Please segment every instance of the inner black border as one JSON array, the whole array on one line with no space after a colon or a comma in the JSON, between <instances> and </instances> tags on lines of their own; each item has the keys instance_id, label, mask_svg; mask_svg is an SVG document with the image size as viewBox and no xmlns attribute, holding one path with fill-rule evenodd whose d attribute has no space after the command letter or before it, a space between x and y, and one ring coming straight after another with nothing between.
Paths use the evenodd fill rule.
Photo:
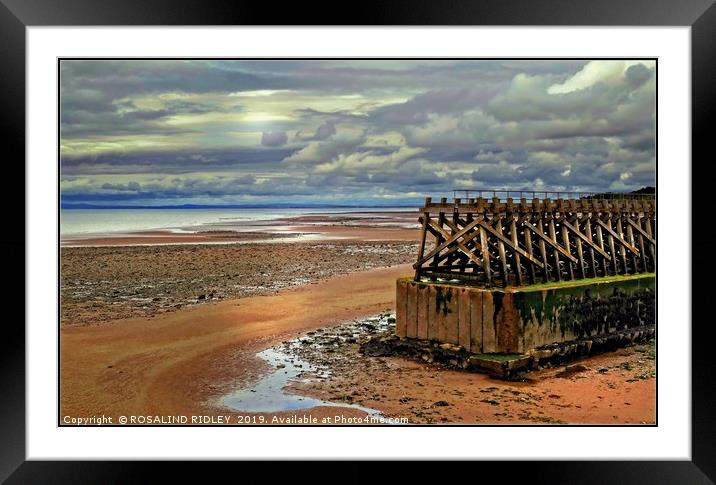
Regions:
<instances>
[{"instance_id":1,"label":"inner black border","mask_svg":"<svg viewBox=\"0 0 716 485\"><path fill-rule=\"evenodd\" d=\"M473 61L566 61L615 60L647 60L655 62L655 185L657 190L656 197L658 206L658 57L486 57L106 57L57 57L57 125L56 129L57 141L57 221L57 282L61 281L61 202L61 192L60 188L61 174L61 62L84 61L111 62L116 61L153 61L157 62L178 60L189 61L215 60L220 61L309 61L352 60L370 61L379 60L409 61L413 60L448 61L452 60ZM659 359L658 342L658 314L655 314L657 319L655 329L655 341L656 351L655 420L654 424L602 423L573 423L557 424L535 423L512 423L506 424L484 423L423 423L395 424L394 427L521 427L658 427L658 363ZM64 428L79 428L87 426L77 424L64 424L60 410L61 394L61 303L60 284L57 291L57 426ZM217 425L203 424L149 424L99 424L98 427L107 427L198 428L211 428ZM381 427L385 425L377 424L350 424L308 425L314 427L342 428L349 427ZM222 425L222 427L265 427L265 424ZM658 303L658 270L655 279L655 296ZM285 424L280 427L305 427L299 424ZM655 228L658 235L659 226Z\"/></svg>"},{"instance_id":2,"label":"inner black border","mask_svg":"<svg viewBox=\"0 0 716 485\"><path fill-rule=\"evenodd\" d=\"M191 0L104 0L101 5L89 0L0 0L0 61L3 71L0 77L0 130L8 158L23 159L25 152L25 30L27 26L112 25L458 25L687 26L691 29L692 158L708 163L713 158L711 126L716 124L716 37L716 8L713 0L599 0L488 0L472 1L444 0L440 2L385 0L378 5L367 2L352 3L342 10L338 4L325 5L322 1L278 4L268 2ZM462 469L483 477L492 472L513 480L527 480L531 483L711 483L716 474L716 388L716 358L713 349L714 326L708 316L692 326L692 457L680 460L616 462L485 462ZM189 477L189 464L174 462L143 465L135 462L25 462L25 334L17 319L8 319L4 329L0 359L3 391L0 395L0 480L13 475L7 483L112 483L148 481L153 470L159 483ZM692 268L692 253L708 253L712 244L704 235L693 239L691 205L704 213L710 198L709 177L692 178L693 191L687 207L680 234L691 250L682 260ZM7 254L25 257L25 210L8 210L6 222L13 227L0 242ZM713 296L709 285L698 285L693 275L687 283L702 311ZM9 257L3 268L13 275L17 286L26 279L20 257ZM205 468L201 478L238 470L235 464L214 463L211 469ZM25 182L24 167L17 163L7 163L5 176ZM271 467L272 477L292 476L306 469L293 462L286 476L279 473L280 467ZM342 473L365 474L366 468L361 464L342 465ZM426 467L400 465L400 472L423 471ZM688 171L694 170L690 161L672 161ZM24 184L15 183L9 190L24 194ZM459 477L459 468L451 468L447 477ZM266 472L261 464L252 470ZM682 321L669 324L690 325Z\"/></svg>"}]
</instances>

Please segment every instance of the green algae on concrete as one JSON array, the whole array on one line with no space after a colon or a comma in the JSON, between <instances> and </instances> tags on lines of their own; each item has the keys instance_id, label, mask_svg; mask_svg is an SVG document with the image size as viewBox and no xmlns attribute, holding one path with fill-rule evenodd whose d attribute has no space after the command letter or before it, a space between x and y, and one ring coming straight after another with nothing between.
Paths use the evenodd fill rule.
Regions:
<instances>
[{"instance_id":1,"label":"green algae on concrete","mask_svg":"<svg viewBox=\"0 0 716 485\"><path fill-rule=\"evenodd\" d=\"M609 333L633 327L655 324L655 278L652 273L617 277L606 277L566 282L572 284L551 284L514 293L514 304L519 316L517 324L523 339L520 347L526 350L550 343L561 342Z\"/></svg>"},{"instance_id":2,"label":"green algae on concrete","mask_svg":"<svg viewBox=\"0 0 716 485\"><path fill-rule=\"evenodd\" d=\"M506 353L481 353L477 354L472 354L477 358L481 359L494 361L499 362L508 362L524 358L524 354Z\"/></svg>"},{"instance_id":3,"label":"green algae on concrete","mask_svg":"<svg viewBox=\"0 0 716 485\"><path fill-rule=\"evenodd\" d=\"M436 289L436 303L435 307L437 312L443 311L443 315L447 316L448 313L453 313L449 306L452 299L452 288L448 288L444 290L438 286Z\"/></svg>"},{"instance_id":4,"label":"green algae on concrete","mask_svg":"<svg viewBox=\"0 0 716 485\"><path fill-rule=\"evenodd\" d=\"M615 283L638 280L644 280L655 279L655 273L639 273L641 274L623 275L618 275L580 279L557 282L539 283L518 287L504 289L508 291L514 290L517 291L539 291L547 289L552 289L574 287L579 287L592 284Z\"/></svg>"},{"instance_id":5,"label":"green algae on concrete","mask_svg":"<svg viewBox=\"0 0 716 485\"><path fill-rule=\"evenodd\" d=\"M433 286L448 287L457 287L472 288L486 291L503 293L512 292L541 291L541 290L574 287L579 287L589 284L615 283L638 280L644 280L655 279L656 273L644 273L624 275L615 275L569 280L558 282L537 283L528 285L504 287L493 286L487 287L476 284L472 285L468 285L461 282L437 281L417 281L411 276L398 278L398 282L417 284L422 287L429 285Z\"/></svg>"}]
</instances>

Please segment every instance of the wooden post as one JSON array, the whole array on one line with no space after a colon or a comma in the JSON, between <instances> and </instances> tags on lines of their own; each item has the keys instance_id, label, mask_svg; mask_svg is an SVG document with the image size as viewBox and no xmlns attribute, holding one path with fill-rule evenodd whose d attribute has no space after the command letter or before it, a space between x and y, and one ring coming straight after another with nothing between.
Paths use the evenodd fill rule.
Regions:
<instances>
[{"instance_id":1,"label":"wooden post","mask_svg":"<svg viewBox=\"0 0 716 485\"><path fill-rule=\"evenodd\" d=\"M501 272L503 280L503 286L507 287L509 283L509 277L506 254L503 241L498 240L498 248L501 264ZM501 218L498 215L496 223L495 229L498 234L503 234Z\"/></svg>"},{"instance_id":2,"label":"wooden post","mask_svg":"<svg viewBox=\"0 0 716 485\"><path fill-rule=\"evenodd\" d=\"M645 231L650 237L650 238L654 239L654 235L652 231L651 222L650 218L646 213L644 219ZM651 268L654 272L656 268L656 249L654 245L650 243L649 248L651 256Z\"/></svg>"},{"instance_id":3,"label":"wooden post","mask_svg":"<svg viewBox=\"0 0 716 485\"><path fill-rule=\"evenodd\" d=\"M427 210L423 215L423 220L421 233L421 237L418 250L418 257L417 261L419 261L423 258L426 239L427 230L430 214ZM421 267L417 267L415 273L414 281L419 281L421 274ZM431 198L426 198L426 208L427 206L430 199Z\"/></svg>"},{"instance_id":4,"label":"wooden post","mask_svg":"<svg viewBox=\"0 0 716 485\"><path fill-rule=\"evenodd\" d=\"M602 230L601 226L598 223L596 227L597 243L602 250L604 250L604 244ZM603 258L603 274L604 276L608 275L608 262L606 258Z\"/></svg>"},{"instance_id":5,"label":"wooden post","mask_svg":"<svg viewBox=\"0 0 716 485\"><path fill-rule=\"evenodd\" d=\"M521 260L519 254L515 251L513 251L515 268L514 267L515 276L516 274L517 285L522 285L523 283L521 268ZM510 214L510 235L513 242L515 246L519 246L519 242L516 223L514 213Z\"/></svg>"},{"instance_id":6,"label":"wooden post","mask_svg":"<svg viewBox=\"0 0 716 485\"><path fill-rule=\"evenodd\" d=\"M597 277L598 275L595 256L593 248L589 247L589 251L590 261L592 269L592 276ZM585 225L585 231L586 231L585 235L589 241L593 241L592 235L591 218L591 214L586 218Z\"/></svg>"},{"instance_id":7,"label":"wooden post","mask_svg":"<svg viewBox=\"0 0 716 485\"><path fill-rule=\"evenodd\" d=\"M466 214L465 219L466 225L471 223L474 221L473 214L471 211ZM476 242L473 238L470 242L470 246L469 246L473 252L475 252L477 243ZM475 267L472 267L472 272L475 273L479 270Z\"/></svg>"},{"instance_id":8,"label":"wooden post","mask_svg":"<svg viewBox=\"0 0 716 485\"><path fill-rule=\"evenodd\" d=\"M557 249L553 249L553 255L555 263L555 267L556 277L557 281L561 281L562 279L560 262L559 253ZM556 236L556 232L554 222L554 216L551 216L549 220L548 226L549 236L555 241L557 240Z\"/></svg>"},{"instance_id":9,"label":"wooden post","mask_svg":"<svg viewBox=\"0 0 716 485\"><path fill-rule=\"evenodd\" d=\"M534 256L533 251L533 247L531 235L530 231L522 225L524 236L526 250L530 256ZM535 268L533 264L529 264L529 275L531 284L535 284L537 280L536 277L536 273Z\"/></svg>"},{"instance_id":10,"label":"wooden post","mask_svg":"<svg viewBox=\"0 0 716 485\"><path fill-rule=\"evenodd\" d=\"M490 257L488 245L487 234L484 228L481 225L479 228L481 249L483 265L483 269L485 274L486 281L488 286L492 285L491 280Z\"/></svg>"},{"instance_id":11,"label":"wooden post","mask_svg":"<svg viewBox=\"0 0 716 485\"><path fill-rule=\"evenodd\" d=\"M543 278L544 282L548 282L550 275L547 254L545 244L543 239L539 238L538 244L542 261L544 265L543 272ZM541 213L537 215L537 220L535 226L540 233L544 233L543 225L543 221Z\"/></svg>"},{"instance_id":12,"label":"wooden post","mask_svg":"<svg viewBox=\"0 0 716 485\"><path fill-rule=\"evenodd\" d=\"M611 234L608 234L609 248L612 259L613 273L615 275L619 274L619 271L617 255L615 247L615 243L614 239ZM613 227L611 221L611 214L609 214L606 220L606 223L610 228Z\"/></svg>"},{"instance_id":13,"label":"wooden post","mask_svg":"<svg viewBox=\"0 0 716 485\"><path fill-rule=\"evenodd\" d=\"M438 219L438 224L440 228L443 228L445 219L445 214L441 209ZM438 268L439 258L439 253L436 253L431 264L433 270L436 270ZM445 240L443 236L440 233L436 238L436 248L442 244ZM432 280L436 280L436 277L431 277Z\"/></svg>"},{"instance_id":14,"label":"wooden post","mask_svg":"<svg viewBox=\"0 0 716 485\"><path fill-rule=\"evenodd\" d=\"M570 241L569 232L566 226L562 223L561 228L562 239L566 250L571 253L571 248ZM568 275L570 280L574 280L575 276L574 275L574 266L571 261L566 261L567 266L568 270Z\"/></svg>"},{"instance_id":15,"label":"wooden post","mask_svg":"<svg viewBox=\"0 0 716 485\"><path fill-rule=\"evenodd\" d=\"M627 223L626 228L627 232L628 242L633 246L635 246L635 238L633 232L632 226ZM637 256L631 253L631 258L633 269L635 274L639 272L639 266ZM627 214L623 216L629 218L631 215Z\"/></svg>"},{"instance_id":16,"label":"wooden post","mask_svg":"<svg viewBox=\"0 0 716 485\"><path fill-rule=\"evenodd\" d=\"M649 269L647 259L647 255L643 236L640 231L637 236L637 239L639 243L639 247L641 254L640 253L642 263L642 267L644 272L649 272ZM642 229L642 219L638 213L636 223L639 228Z\"/></svg>"},{"instance_id":17,"label":"wooden post","mask_svg":"<svg viewBox=\"0 0 716 485\"><path fill-rule=\"evenodd\" d=\"M457 226L457 222L459 218L459 214L457 212L457 208L453 208L452 217L453 225L450 229L450 235L453 236L456 232L455 227ZM451 253L447 258L445 264L448 268L452 267L454 261L458 257L456 253Z\"/></svg>"},{"instance_id":18,"label":"wooden post","mask_svg":"<svg viewBox=\"0 0 716 485\"><path fill-rule=\"evenodd\" d=\"M627 274L629 273L628 269L627 260L625 249L623 246L620 246L620 251L622 263L623 267L622 274ZM617 235L622 239L624 239L623 227L622 226L621 217L617 215L616 221Z\"/></svg>"}]
</instances>

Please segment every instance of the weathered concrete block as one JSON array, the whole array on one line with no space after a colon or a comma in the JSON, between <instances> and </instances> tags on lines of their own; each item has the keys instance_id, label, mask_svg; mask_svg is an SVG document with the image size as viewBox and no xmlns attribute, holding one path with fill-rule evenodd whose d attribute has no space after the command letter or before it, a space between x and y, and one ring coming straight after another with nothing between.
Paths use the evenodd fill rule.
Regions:
<instances>
[{"instance_id":1,"label":"weathered concrete block","mask_svg":"<svg viewBox=\"0 0 716 485\"><path fill-rule=\"evenodd\" d=\"M413 282L408 282L406 286L406 335L410 338L417 338L417 313L418 303L417 284ZM397 320L397 312L396 314L396 322Z\"/></svg>"},{"instance_id":2,"label":"weathered concrete block","mask_svg":"<svg viewBox=\"0 0 716 485\"><path fill-rule=\"evenodd\" d=\"M653 326L655 322L655 277L652 273L598 278L503 289L490 289L434 283L417 283L408 278L398 280L396 294L396 335L459 345L474 353L524 353L550 344L565 343L613 334L636 327ZM405 335L402 335L403 322L405 320Z\"/></svg>"},{"instance_id":3,"label":"weathered concrete block","mask_svg":"<svg viewBox=\"0 0 716 485\"><path fill-rule=\"evenodd\" d=\"M428 308L427 315L428 322L427 329L427 339L434 340L439 340L438 320L437 291L437 287L434 285L427 285Z\"/></svg>"},{"instance_id":4,"label":"weathered concrete block","mask_svg":"<svg viewBox=\"0 0 716 485\"><path fill-rule=\"evenodd\" d=\"M447 342L447 318L448 312L454 308L457 310L453 301L451 301L452 293L452 288L445 288L437 286L435 289L436 293L435 308L435 315L437 322L438 332L438 336L437 340L440 342Z\"/></svg>"},{"instance_id":5,"label":"weathered concrete block","mask_svg":"<svg viewBox=\"0 0 716 485\"><path fill-rule=\"evenodd\" d=\"M407 285L403 284L398 284L396 287L396 335L400 337L407 337Z\"/></svg>"},{"instance_id":6,"label":"weathered concrete block","mask_svg":"<svg viewBox=\"0 0 716 485\"><path fill-rule=\"evenodd\" d=\"M437 340L441 342L447 342L447 336L448 314L457 311L456 301L452 301L452 288L445 286L436 286L436 315L435 313L437 324Z\"/></svg>"},{"instance_id":7,"label":"weathered concrete block","mask_svg":"<svg viewBox=\"0 0 716 485\"><path fill-rule=\"evenodd\" d=\"M537 285L533 287L526 287L525 291L515 291L513 308L517 312L512 322L521 336L518 351L524 351L553 343L565 342L590 337L610 334L621 330L655 324L655 315L656 305L654 287L656 277L652 274L633 275L597 278L549 285Z\"/></svg>"},{"instance_id":8,"label":"weathered concrete block","mask_svg":"<svg viewBox=\"0 0 716 485\"><path fill-rule=\"evenodd\" d=\"M496 345L497 319L497 312L502 308L501 303L503 294L490 291L484 291L482 302L482 319L481 323L482 331L482 353L488 353L499 352ZM498 302L497 311L495 305L495 296Z\"/></svg>"},{"instance_id":9,"label":"weathered concrete block","mask_svg":"<svg viewBox=\"0 0 716 485\"><path fill-rule=\"evenodd\" d=\"M512 324L518 316L515 314L516 310L514 305L515 301L515 293L507 292L502 295L500 307L495 309L495 347L501 350L498 351L511 353L520 351L520 330L519 325ZM498 300L495 297L493 301Z\"/></svg>"},{"instance_id":10,"label":"weathered concrete block","mask_svg":"<svg viewBox=\"0 0 716 485\"><path fill-rule=\"evenodd\" d=\"M428 309L429 297L427 294L429 290L427 286L419 284L416 285L418 295L417 296L417 338L425 340L428 339Z\"/></svg>"},{"instance_id":11,"label":"weathered concrete block","mask_svg":"<svg viewBox=\"0 0 716 485\"><path fill-rule=\"evenodd\" d=\"M466 290L469 295L470 305L470 346L469 351L475 353L482 353L482 326L483 304L483 292L478 292Z\"/></svg>"},{"instance_id":12,"label":"weathered concrete block","mask_svg":"<svg viewBox=\"0 0 716 485\"><path fill-rule=\"evenodd\" d=\"M471 335L470 331L471 319L471 309L470 292L463 288L459 288L458 293L458 345L469 351L471 343L470 344Z\"/></svg>"},{"instance_id":13,"label":"weathered concrete block","mask_svg":"<svg viewBox=\"0 0 716 485\"><path fill-rule=\"evenodd\" d=\"M444 331L444 341L456 345L458 344L459 324L459 292L460 288L451 288L444 293L448 299L443 311Z\"/></svg>"}]
</instances>

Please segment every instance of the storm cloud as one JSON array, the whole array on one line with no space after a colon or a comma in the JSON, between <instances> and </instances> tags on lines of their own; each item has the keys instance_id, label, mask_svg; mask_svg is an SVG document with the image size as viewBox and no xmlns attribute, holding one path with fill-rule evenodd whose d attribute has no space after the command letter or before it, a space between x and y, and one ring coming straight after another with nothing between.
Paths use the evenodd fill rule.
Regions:
<instances>
[{"instance_id":1,"label":"storm cloud","mask_svg":"<svg viewBox=\"0 0 716 485\"><path fill-rule=\"evenodd\" d=\"M626 60L503 60L227 60L183 61L63 60L60 71L61 200L68 203L160 205L191 203L224 204L287 202L303 203L410 204L427 195L446 195L453 189L507 188L529 190L628 191L655 184L656 69L654 61Z\"/></svg>"}]
</instances>

